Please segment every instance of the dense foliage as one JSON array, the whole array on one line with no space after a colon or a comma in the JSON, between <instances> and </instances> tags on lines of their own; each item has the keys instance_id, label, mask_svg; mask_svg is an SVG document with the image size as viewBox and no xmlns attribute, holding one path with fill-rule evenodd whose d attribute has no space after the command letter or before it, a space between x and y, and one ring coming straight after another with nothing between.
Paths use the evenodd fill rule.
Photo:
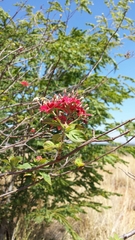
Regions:
<instances>
[{"instance_id":1,"label":"dense foliage","mask_svg":"<svg viewBox=\"0 0 135 240\"><path fill-rule=\"evenodd\" d=\"M66 1L62 5L58 2L50 1L47 10L41 9L35 13L31 6L22 3L16 4L18 10L13 17L0 8L0 127L0 154L1 188L0 229L1 239L12 239L13 234L15 240L16 227L23 215L27 222L34 221L38 223L51 221L55 219L63 223L74 239L79 239L78 235L74 232L66 217L77 218L76 214L83 211L84 205L99 210L103 203L93 202L93 197L100 195L107 198L112 194L103 189L101 185L103 178L100 170L104 171L107 164L115 165L118 161L123 161L114 152L115 148L120 149L119 145L114 145L113 149L106 145L91 143L114 142L107 134L115 129L121 132L116 137L127 134L129 142L134 136L134 123L117 126L109 110L121 106L124 100L133 97L135 88L131 87L134 79L120 76L116 78L108 75L117 69L118 64L114 60L113 51L124 43L123 32L127 39L134 41L134 22L126 16L129 9L129 5L133 1L121 0L116 4L112 1L105 1L106 6L109 10L110 14L107 19L103 14L98 19L97 23L87 23L88 30L82 30L73 25L72 29L68 29L68 25L74 14L79 13L91 14L90 10L92 2L87 0ZM117 60L127 61L132 57L132 53L128 52L123 55L119 53ZM121 149L123 153L130 150L125 148ZM23 18L20 14L23 9ZM104 69L109 68L109 73Z\"/></svg>"}]
</instances>

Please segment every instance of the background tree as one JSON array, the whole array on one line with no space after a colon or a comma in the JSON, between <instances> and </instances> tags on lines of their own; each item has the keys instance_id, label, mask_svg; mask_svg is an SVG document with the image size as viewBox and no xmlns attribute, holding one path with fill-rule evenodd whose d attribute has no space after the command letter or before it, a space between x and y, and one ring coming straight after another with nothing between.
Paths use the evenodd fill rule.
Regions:
<instances>
[{"instance_id":1,"label":"background tree","mask_svg":"<svg viewBox=\"0 0 135 240\"><path fill-rule=\"evenodd\" d=\"M101 188L102 176L98 170L105 170L106 163L114 166L117 161L124 161L114 154L116 148L125 153L131 150L118 145L111 148L102 144L91 144L97 142L110 142L126 134L128 143L134 138L134 126L133 119L121 124L116 123L109 111L116 105L121 105L124 100L133 97L135 89L129 84L135 80L125 76L116 78L109 77L109 73L117 69L118 64L114 61L111 51L122 44L123 29L127 34L126 38L134 41L134 28L133 21L126 16L129 9L129 5L132 1L119 1L116 5L113 1L105 2L110 12L108 20L103 14L98 20L98 24L88 23L90 31L84 31L74 26L71 30L67 31L68 24L75 12L85 11L90 14L91 1L73 1L75 9L71 11L73 2L67 1L62 5L58 2L51 1L47 10L41 9L34 14L33 8L25 3L15 4L19 8L13 17L0 8L0 44L1 48L0 57L1 64L0 69L0 99L1 103L0 112L0 143L1 195L0 224L1 239L17 239L17 230L23 216L28 225L31 220L38 223L49 222L55 219L61 222L75 239L79 239L78 235L74 232L68 221L67 216L77 219L77 212L84 212L83 207L87 206L99 210L102 204L92 200L93 196L100 195L107 198L112 194ZM120 133L113 139L107 134L117 129ZM122 61L126 61L134 55L128 52L124 57L121 53ZM113 66L111 70L103 75L100 73L109 65ZM17 19L16 15L25 9L25 17ZM32 236L32 231L27 227L26 233L29 240ZM105 131L98 130L104 124ZM67 19L62 15L67 12ZM25 237L23 230L21 238ZM108 119L113 121L108 124ZM78 188L84 189L79 192Z\"/></svg>"}]
</instances>

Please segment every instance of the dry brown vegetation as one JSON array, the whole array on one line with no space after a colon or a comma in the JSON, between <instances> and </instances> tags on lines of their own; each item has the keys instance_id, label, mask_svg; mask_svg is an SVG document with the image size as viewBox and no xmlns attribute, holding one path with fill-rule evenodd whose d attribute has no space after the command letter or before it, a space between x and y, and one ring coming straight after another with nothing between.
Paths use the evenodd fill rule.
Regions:
<instances>
[{"instance_id":1,"label":"dry brown vegetation","mask_svg":"<svg viewBox=\"0 0 135 240\"><path fill-rule=\"evenodd\" d=\"M80 223L74 222L74 226L77 230L81 237L85 240L108 240L111 235L112 237L115 232L120 236L134 229L135 229L135 184L134 180L128 177L120 168L127 172L131 172L135 175L135 160L132 156L128 155L129 156L122 156L123 159L130 163L127 167L119 164L117 164L115 168L109 166L108 169L112 171L111 175L104 173L104 179L103 186L106 190L123 194L119 197L117 196L113 196L109 199L99 198L95 197L94 199L103 203L103 205L110 206L112 207L107 210L104 210L100 213L92 209L87 209L87 215L81 216L82 220ZM131 236L130 240L135 240L135 236ZM68 240L71 238L66 238Z\"/></svg>"}]
</instances>

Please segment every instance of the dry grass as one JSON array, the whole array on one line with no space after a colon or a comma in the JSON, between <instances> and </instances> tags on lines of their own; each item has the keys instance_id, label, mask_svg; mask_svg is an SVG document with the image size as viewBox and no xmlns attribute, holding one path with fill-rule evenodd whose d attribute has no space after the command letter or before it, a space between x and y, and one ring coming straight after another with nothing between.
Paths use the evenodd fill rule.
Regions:
<instances>
[{"instance_id":1,"label":"dry grass","mask_svg":"<svg viewBox=\"0 0 135 240\"><path fill-rule=\"evenodd\" d=\"M131 172L131 173L135 174L135 159L131 156L124 156L123 159L129 162L128 167L119 164L114 168L110 167L107 169L112 170L113 174L111 175L104 173L104 177L103 188L112 192L117 192L123 195L119 197L117 196L113 196L109 199L104 199L100 197L100 198L95 197L94 201L99 201L103 203L103 205L108 205L112 207L108 210L104 210L100 213L95 211L91 209L86 209L87 213L85 216L83 215L80 216L82 220L80 223L74 222L73 224L75 229L77 229L80 236L85 240L108 240L111 235L112 237L115 232L119 235L123 235L123 234L135 229L135 184L134 180L128 177L119 167L120 167L127 172ZM131 236L130 240L135 240L135 236ZM69 236L65 239L69 240L70 238Z\"/></svg>"}]
</instances>

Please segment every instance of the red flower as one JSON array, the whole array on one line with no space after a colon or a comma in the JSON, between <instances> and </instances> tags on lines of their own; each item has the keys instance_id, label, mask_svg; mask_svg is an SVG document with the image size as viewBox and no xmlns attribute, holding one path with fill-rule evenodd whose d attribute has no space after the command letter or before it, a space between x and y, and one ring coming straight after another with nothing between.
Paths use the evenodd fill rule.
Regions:
<instances>
[{"instance_id":1,"label":"red flower","mask_svg":"<svg viewBox=\"0 0 135 240\"><path fill-rule=\"evenodd\" d=\"M67 123L68 124L74 120L72 119L73 120L69 119L68 120L68 116L66 116L63 114L64 115L60 115L54 118L56 121L57 119L58 118L61 122L63 124Z\"/></svg>"},{"instance_id":2,"label":"red flower","mask_svg":"<svg viewBox=\"0 0 135 240\"><path fill-rule=\"evenodd\" d=\"M45 111L47 113L52 112L56 107L57 109L57 102L56 104L53 100L52 102L49 102L41 106L40 107L40 111Z\"/></svg>"},{"instance_id":3,"label":"red flower","mask_svg":"<svg viewBox=\"0 0 135 240\"><path fill-rule=\"evenodd\" d=\"M23 81L19 83L21 84L25 87L29 86L29 83L27 81Z\"/></svg>"},{"instance_id":4,"label":"red flower","mask_svg":"<svg viewBox=\"0 0 135 240\"><path fill-rule=\"evenodd\" d=\"M87 116L91 116L91 114L87 114L85 110L82 106L82 104L81 100L76 97L62 96L60 95L59 97L55 98L51 101L49 101L40 107L40 111L42 112L51 113L54 111L57 116L55 119L57 119L57 118L61 120L61 123L68 123L68 124L73 121L79 117L80 117L84 119L85 117L85 120Z\"/></svg>"},{"instance_id":5,"label":"red flower","mask_svg":"<svg viewBox=\"0 0 135 240\"><path fill-rule=\"evenodd\" d=\"M31 133L35 133L36 131L35 127L34 129L33 127L30 131Z\"/></svg>"},{"instance_id":6,"label":"red flower","mask_svg":"<svg viewBox=\"0 0 135 240\"><path fill-rule=\"evenodd\" d=\"M74 103L80 105L81 103L82 102L78 99L74 97L71 97L65 96L63 97L58 101L62 103L62 104L65 103L63 104L67 103L65 104L70 104Z\"/></svg>"}]
</instances>

